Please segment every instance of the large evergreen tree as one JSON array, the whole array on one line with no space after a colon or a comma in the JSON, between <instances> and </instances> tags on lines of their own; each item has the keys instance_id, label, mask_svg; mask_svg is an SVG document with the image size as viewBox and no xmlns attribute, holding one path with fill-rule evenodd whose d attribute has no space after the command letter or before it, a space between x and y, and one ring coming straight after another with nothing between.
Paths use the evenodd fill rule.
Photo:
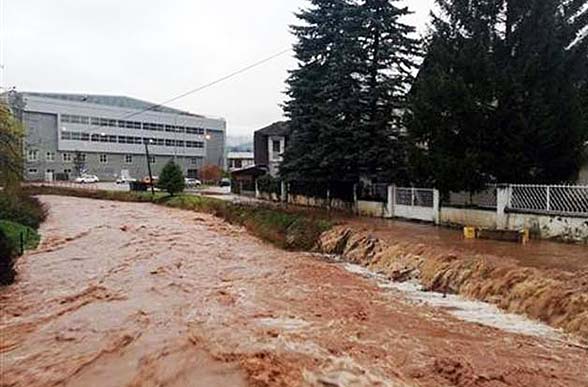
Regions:
<instances>
[{"instance_id":1,"label":"large evergreen tree","mask_svg":"<svg viewBox=\"0 0 588 387\"><path fill-rule=\"evenodd\" d=\"M361 59L360 71L363 91L360 105L362 110L359 130L356 131L357 143L361 145L358 158L360 171L364 176L399 182L406 179L405 169L406 157L400 119L405 103L405 97L413 76L413 72L416 67L415 58L419 53L420 42L412 37L416 28L402 23L401 19L410 13L407 8L400 8L396 6L397 1L381 0L365 0L359 4L358 13L360 27L356 32L362 42L362 50L358 53Z\"/></svg>"},{"instance_id":2,"label":"large evergreen tree","mask_svg":"<svg viewBox=\"0 0 588 387\"><path fill-rule=\"evenodd\" d=\"M586 84L586 39L582 39L582 31L587 24L586 0L436 0L441 13L434 17L427 43L427 56L411 95L411 108L408 124L413 141L420 146L413 152L418 178L435 185L445 191L479 188L489 181L549 183L573 180L578 170L586 135L586 112L580 100Z\"/></svg>"},{"instance_id":3,"label":"large evergreen tree","mask_svg":"<svg viewBox=\"0 0 588 387\"><path fill-rule=\"evenodd\" d=\"M415 30L398 21L409 12L394 5L395 1L385 0L311 0L312 7L297 14L303 24L291 28L298 40L294 47L299 66L288 78L288 101L285 106L292 131L292 139L287 148L280 175L290 180L356 181L361 177L377 178L398 170L398 163L404 159L399 146L399 129L396 121L411 74L412 63L411 58L416 52L417 42L408 37Z\"/></svg>"}]
</instances>

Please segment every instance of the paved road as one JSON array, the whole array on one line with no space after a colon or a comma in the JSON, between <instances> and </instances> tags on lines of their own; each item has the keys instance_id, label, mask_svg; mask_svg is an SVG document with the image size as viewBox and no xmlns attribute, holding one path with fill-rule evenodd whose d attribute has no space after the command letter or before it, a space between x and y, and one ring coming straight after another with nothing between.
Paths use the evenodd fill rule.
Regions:
<instances>
[{"instance_id":1,"label":"paved road","mask_svg":"<svg viewBox=\"0 0 588 387\"><path fill-rule=\"evenodd\" d=\"M20 282L0 291L0 338L1 373L0 386L394 386L588 386L588 352L555 339L514 334L453 318L447 311L409 302L401 292L382 289L378 285L318 256L283 252L250 236L243 230L226 224L210 216L144 204L107 202L75 198L41 197L50 206L50 217L42 229L44 240L40 249L19 260Z\"/></svg>"}]
</instances>

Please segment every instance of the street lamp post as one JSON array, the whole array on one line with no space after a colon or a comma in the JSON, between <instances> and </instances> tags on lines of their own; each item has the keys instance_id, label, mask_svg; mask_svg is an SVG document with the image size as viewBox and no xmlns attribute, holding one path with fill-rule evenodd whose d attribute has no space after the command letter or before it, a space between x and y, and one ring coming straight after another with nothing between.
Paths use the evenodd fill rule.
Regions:
<instances>
[{"instance_id":1,"label":"street lamp post","mask_svg":"<svg viewBox=\"0 0 588 387\"><path fill-rule=\"evenodd\" d=\"M144 141L146 157L147 161L147 166L149 175L149 179L151 187L152 195L154 198L155 194L154 187L154 183L152 173L148 144L154 142L152 141L154 140L151 139Z\"/></svg>"}]
</instances>

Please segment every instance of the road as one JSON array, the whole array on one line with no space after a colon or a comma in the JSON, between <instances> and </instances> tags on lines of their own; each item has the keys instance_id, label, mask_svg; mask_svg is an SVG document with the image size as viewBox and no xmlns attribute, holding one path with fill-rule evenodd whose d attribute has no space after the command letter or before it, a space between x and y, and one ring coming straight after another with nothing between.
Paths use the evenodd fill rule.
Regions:
<instances>
[{"instance_id":1,"label":"road","mask_svg":"<svg viewBox=\"0 0 588 387\"><path fill-rule=\"evenodd\" d=\"M16 285L0 290L0 349L1 371L0 386L435 386L588 386L588 352L558 337L516 334L455 318L448 310L411 302L401 291L384 289L375 283L317 255L285 252L251 237L245 231L207 215L144 204L108 202L59 197L41 197L51 209L48 221L42 226L43 246L19 260L20 278Z\"/></svg>"}]
</instances>

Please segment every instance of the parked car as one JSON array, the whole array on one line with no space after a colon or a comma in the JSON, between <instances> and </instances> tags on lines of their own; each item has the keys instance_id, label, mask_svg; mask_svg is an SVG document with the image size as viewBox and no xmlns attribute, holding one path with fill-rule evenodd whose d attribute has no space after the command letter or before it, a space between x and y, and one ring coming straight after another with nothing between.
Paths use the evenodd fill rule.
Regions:
<instances>
[{"instance_id":1,"label":"parked car","mask_svg":"<svg viewBox=\"0 0 588 387\"><path fill-rule=\"evenodd\" d=\"M185 178L185 184L187 188L193 188L198 187L202 185L202 183L200 180L192 178Z\"/></svg>"},{"instance_id":2,"label":"parked car","mask_svg":"<svg viewBox=\"0 0 588 387\"><path fill-rule=\"evenodd\" d=\"M230 187L231 185L231 180L228 178L222 178L220 182L220 187Z\"/></svg>"},{"instance_id":3,"label":"parked car","mask_svg":"<svg viewBox=\"0 0 588 387\"><path fill-rule=\"evenodd\" d=\"M143 183L150 185L155 184L155 186L158 182L159 178L157 176L153 176L153 183L151 180L149 176L147 176L143 178Z\"/></svg>"},{"instance_id":4,"label":"parked car","mask_svg":"<svg viewBox=\"0 0 588 387\"><path fill-rule=\"evenodd\" d=\"M123 177L120 177L116 180L116 184L120 184L118 185L125 184L129 184L137 181L136 179L132 178Z\"/></svg>"},{"instance_id":5,"label":"parked car","mask_svg":"<svg viewBox=\"0 0 588 387\"><path fill-rule=\"evenodd\" d=\"M100 181L98 177L94 175L83 175L75 179L75 182L81 184L88 184L97 183Z\"/></svg>"}]
</instances>

